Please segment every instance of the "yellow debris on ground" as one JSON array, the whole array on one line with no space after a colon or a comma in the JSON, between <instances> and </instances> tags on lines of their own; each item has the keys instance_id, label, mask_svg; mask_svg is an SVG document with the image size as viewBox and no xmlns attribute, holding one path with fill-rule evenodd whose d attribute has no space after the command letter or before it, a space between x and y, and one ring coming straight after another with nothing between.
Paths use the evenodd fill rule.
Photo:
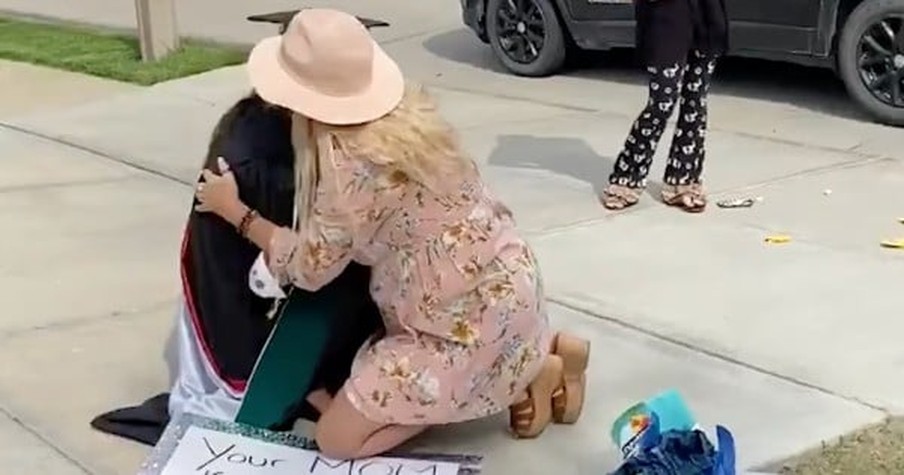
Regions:
<instances>
[{"instance_id":1,"label":"yellow debris on ground","mask_svg":"<svg viewBox=\"0 0 904 475\"><path fill-rule=\"evenodd\" d=\"M765 243L776 244L783 244L791 242L791 237L786 235L772 235L765 238Z\"/></svg>"},{"instance_id":2,"label":"yellow debris on ground","mask_svg":"<svg viewBox=\"0 0 904 475\"><path fill-rule=\"evenodd\" d=\"M900 238L896 239L892 239L883 241L880 244L882 247L896 249L904 249L904 238Z\"/></svg>"}]
</instances>

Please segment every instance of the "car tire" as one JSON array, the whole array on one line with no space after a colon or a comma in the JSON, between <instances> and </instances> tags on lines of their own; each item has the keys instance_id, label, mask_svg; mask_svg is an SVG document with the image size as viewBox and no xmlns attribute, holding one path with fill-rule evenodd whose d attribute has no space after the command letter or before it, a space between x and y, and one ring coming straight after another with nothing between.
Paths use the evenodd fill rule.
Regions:
<instances>
[{"instance_id":1,"label":"car tire","mask_svg":"<svg viewBox=\"0 0 904 475\"><path fill-rule=\"evenodd\" d=\"M874 49L864 50L864 39L876 27L880 27L883 20L892 17L904 18L904 0L873 0L864 2L857 7L845 21L838 44L837 58L839 75L845 84L850 95L857 103L879 122L890 125L904 126L904 102L894 106L889 96L880 97L880 93L875 93L866 83L884 74L885 68L889 68L893 71L897 62L898 74L904 74L904 51L891 51L891 58L882 64L878 57L883 55L875 54L880 64L861 68L861 58ZM900 23L895 19L895 25L904 29L904 19ZM893 75L891 81L895 80Z\"/></svg>"},{"instance_id":2,"label":"car tire","mask_svg":"<svg viewBox=\"0 0 904 475\"><path fill-rule=\"evenodd\" d=\"M525 5L532 5L539 13L543 29L542 44L535 55L529 60L514 58L515 54L508 51L505 44L512 35L507 35L502 25L506 20L505 14L510 8L509 0L489 0L487 4L486 29L490 44L495 56L510 71L520 76L538 77L547 76L558 72L564 65L567 53L567 44L565 33L555 8L551 0L510 0ZM519 32L514 35L525 36ZM531 29L532 34L536 33Z\"/></svg>"}]
</instances>

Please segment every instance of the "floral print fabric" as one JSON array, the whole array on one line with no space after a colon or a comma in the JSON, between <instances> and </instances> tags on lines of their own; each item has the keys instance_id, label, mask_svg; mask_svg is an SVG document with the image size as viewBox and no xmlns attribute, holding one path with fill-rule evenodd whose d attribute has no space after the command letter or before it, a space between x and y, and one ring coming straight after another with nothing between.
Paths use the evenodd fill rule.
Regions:
<instances>
[{"instance_id":1,"label":"floral print fabric","mask_svg":"<svg viewBox=\"0 0 904 475\"><path fill-rule=\"evenodd\" d=\"M536 375L549 350L550 334L537 262L529 246L517 235L511 213L490 194L474 170L466 179L441 192L432 191L392 169L338 151L328 143L321 151L320 177L310 220L297 232L280 228L270 245L270 267L279 279L313 291L334 279L351 260L372 267L371 294L383 316L387 333L361 348L344 389L352 404L370 420L390 424L444 424L480 418L505 410Z\"/></svg>"}]
</instances>

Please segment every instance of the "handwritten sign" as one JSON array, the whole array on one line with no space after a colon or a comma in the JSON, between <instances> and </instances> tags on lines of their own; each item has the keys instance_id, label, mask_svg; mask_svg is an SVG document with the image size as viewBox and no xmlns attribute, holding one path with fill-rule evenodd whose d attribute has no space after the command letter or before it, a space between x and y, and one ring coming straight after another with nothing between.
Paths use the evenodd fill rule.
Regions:
<instances>
[{"instance_id":1,"label":"handwritten sign","mask_svg":"<svg viewBox=\"0 0 904 475\"><path fill-rule=\"evenodd\" d=\"M326 458L316 452L262 441L239 435L193 426L187 429L163 469L160 475L458 475L459 464L446 462L379 457L352 461L339 461Z\"/></svg>"}]
</instances>

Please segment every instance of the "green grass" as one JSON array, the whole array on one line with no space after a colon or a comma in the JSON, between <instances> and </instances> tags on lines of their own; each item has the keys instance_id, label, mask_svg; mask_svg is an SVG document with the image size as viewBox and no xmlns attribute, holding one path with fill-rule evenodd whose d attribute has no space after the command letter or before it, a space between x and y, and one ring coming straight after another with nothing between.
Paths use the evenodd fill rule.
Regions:
<instances>
[{"instance_id":1,"label":"green grass","mask_svg":"<svg viewBox=\"0 0 904 475\"><path fill-rule=\"evenodd\" d=\"M803 455L785 464L780 473L786 475L904 475L904 420L896 417L881 424L861 430L843 437L834 444L828 444L819 449Z\"/></svg>"},{"instance_id":2,"label":"green grass","mask_svg":"<svg viewBox=\"0 0 904 475\"><path fill-rule=\"evenodd\" d=\"M223 67L242 63L246 57L245 52L236 48L184 41L180 50L157 62L142 63L137 38L124 35L101 32L85 28L47 24L0 18L0 58L24 62L93 75L141 85L149 85L168 80L200 73Z\"/></svg>"}]
</instances>

